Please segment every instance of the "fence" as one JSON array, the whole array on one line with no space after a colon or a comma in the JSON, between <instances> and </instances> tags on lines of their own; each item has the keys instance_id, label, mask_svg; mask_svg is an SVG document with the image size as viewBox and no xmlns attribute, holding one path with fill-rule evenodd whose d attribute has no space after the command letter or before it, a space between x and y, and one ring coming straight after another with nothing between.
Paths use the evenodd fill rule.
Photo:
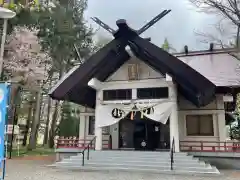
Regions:
<instances>
[{"instance_id":1,"label":"fence","mask_svg":"<svg viewBox=\"0 0 240 180\"><path fill-rule=\"evenodd\" d=\"M86 148L89 143L90 143L91 139L80 139L76 137L59 137L56 141L56 148L73 148L82 149ZM102 140L102 143L103 149L111 149L111 146L110 137L109 140ZM91 146L90 149L94 149L95 148L95 144L91 144L93 145Z\"/></svg>"},{"instance_id":2,"label":"fence","mask_svg":"<svg viewBox=\"0 0 240 180\"><path fill-rule=\"evenodd\" d=\"M225 142L217 141L180 141L180 150L183 151L203 152L240 152L240 142L234 141Z\"/></svg>"}]
</instances>

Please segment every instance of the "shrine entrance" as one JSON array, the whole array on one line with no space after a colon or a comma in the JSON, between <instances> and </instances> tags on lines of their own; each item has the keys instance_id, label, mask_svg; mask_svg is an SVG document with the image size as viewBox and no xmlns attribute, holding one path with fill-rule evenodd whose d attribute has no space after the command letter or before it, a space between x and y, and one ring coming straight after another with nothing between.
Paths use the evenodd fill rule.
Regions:
<instances>
[{"instance_id":1,"label":"shrine entrance","mask_svg":"<svg viewBox=\"0 0 240 180\"><path fill-rule=\"evenodd\" d=\"M127 116L119 122L119 148L122 149L144 150L154 151L157 150L166 150L170 148L170 141L169 126L169 122L165 125L159 122L154 121L146 117L141 117L141 113L140 112L136 112L134 119L130 119L129 115Z\"/></svg>"}]
</instances>

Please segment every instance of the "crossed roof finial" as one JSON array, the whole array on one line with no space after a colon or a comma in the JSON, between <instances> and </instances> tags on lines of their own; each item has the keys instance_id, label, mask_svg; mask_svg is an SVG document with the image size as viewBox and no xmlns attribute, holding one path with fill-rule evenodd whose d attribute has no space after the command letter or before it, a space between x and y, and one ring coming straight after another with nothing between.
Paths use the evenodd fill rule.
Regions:
<instances>
[{"instance_id":1,"label":"crossed roof finial","mask_svg":"<svg viewBox=\"0 0 240 180\"><path fill-rule=\"evenodd\" d=\"M142 34L144 32L156 23L170 12L172 10L164 10L150 21L143 26L143 27L138 30L135 30L131 28L127 25L127 21L124 19L120 19L116 21L116 23L119 28L119 30L115 30L108 25L103 22L102 22L99 18L95 17L90 18L96 23L106 30L114 36L116 37L116 33L119 31L121 26L125 26L126 28L130 29L136 33L138 35ZM148 38L146 39L150 40L150 38Z\"/></svg>"}]
</instances>

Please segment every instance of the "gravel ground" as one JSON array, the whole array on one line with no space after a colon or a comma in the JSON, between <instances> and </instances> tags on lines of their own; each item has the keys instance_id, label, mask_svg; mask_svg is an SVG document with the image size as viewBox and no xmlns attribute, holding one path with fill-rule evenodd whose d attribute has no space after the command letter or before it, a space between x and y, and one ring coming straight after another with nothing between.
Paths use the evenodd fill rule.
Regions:
<instances>
[{"instance_id":1,"label":"gravel ground","mask_svg":"<svg viewBox=\"0 0 240 180\"><path fill-rule=\"evenodd\" d=\"M22 160L8 160L7 164L7 168L5 180L240 180L240 171L221 171L224 175L212 177L189 176L177 175L151 174L145 173L110 172L86 172L72 171L56 169L51 168L46 166L50 162L42 161Z\"/></svg>"}]
</instances>

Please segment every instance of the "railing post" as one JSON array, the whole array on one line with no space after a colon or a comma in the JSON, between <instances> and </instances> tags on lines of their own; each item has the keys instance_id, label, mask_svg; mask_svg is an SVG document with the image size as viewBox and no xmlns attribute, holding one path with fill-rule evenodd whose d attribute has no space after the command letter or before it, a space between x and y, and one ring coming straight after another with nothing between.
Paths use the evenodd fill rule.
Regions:
<instances>
[{"instance_id":1,"label":"railing post","mask_svg":"<svg viewBox=\"0 0 240 180\"><path fill-rule=\"evenodd\" d=\"M67 139L65 144L68 148L70 145L70 141L69 137L65 138Z\"/></svg>"},{"instance_id":2,"label":"railing post","mask_svg":"<svg viewBox=\"0 0 240 180\"><path fill-rule=\"evenodd\" d=\"M216 151L215 146L212 147L212 148L214 152Z\"/></svg>"},{"instance_id":3,"label":"railing post","mask_svg":"<svg viewBox=\"0 0 240 180\"><path fill-rule=\"evenodd\" d=\"M224 145L224 151L226 152L227 151L226 142L225 140Z\"/></svg>"},{"instance_id":4,"label":"railing post","mask_svg":"<svg viewBox=\"0 0 240 180\"><path fill-rule=\"evenodd\" d=\"M87 160L89 160L90 153L90 149L92 146L93 141L94 143L95 138L94 136L94 139L91 140L90 143L89 142L86 148L85 146L82 152L81 151L82 155L82 166L84 166L85 162L85 152L87 149Z\"/></svg>"},{"instance_id":5,"label":"railing post","mask_svg":"<svg viewBox=\"0 0 240 180\"><path fill-rule=\"evenodd\" d=\"M201 153L203 150L203 142L201 140L200 144L201 142Z\"/></svg>"},{"instance_id":6,"label":"railing post","mask_svg":"<svg viewBox=\"0 0 240 180\"><path fill-rule=\"evenodd\" d=\"M232 150L234 153L237 149L237 147L235 142L233 142L232 149Z\"/></svg>"},{"instance_id":7,"label":"railing post","mask_svg":"<svg viewBox=\"0 0 240 180\"><path fill-rule=\"evenodd\" d=\"M189 151L192 151L193 147L192 149L192 146L189 146Z\"/></svg>"},{"instance_id":8,"label":"railing post","mask_svg":"<svg viewBox=\"0 0 240 180\"><path fill-rule=\"evenodd\" d=\"M76 144L78 148L80 148L79 139L78 137L76 140Z\"/></svg>"},{"instance_id":9,"label":"railing post","mask_svg":"<svg viewBox=\"0 0 240 180\"><path fill-rule=\"evenodd\" d=\"M95 150L96 139L94 139L93 144L93 150Z\"/></svg>"},{"instance_id":10,"label":"railing post","mask_svg":"<svg viewBox=\"0 0 240 180\"><path fill-rule=\"evenodd\" d=\"M175 141L173 137L172 144L170 152L170 160L171 166L171 170L173 170L174 159L175 147Z\"/></svg>"},{"instance_id":11,"label":"railing post","mask_svg":"<svg viewBox=\"0 0 240 180\"><path fill-rule=\"evenodd\" d=\"M85 162L84 163L85 159L85 152L83 150L82 155L82 166L84 166Z\"/></svg>"},{"instance_id":12,"label":"railing post","mask_svg":"<svg viewBox=\"0 0 240 180\"><path fill-rule=\"evenodd\" d=\"M88 161L89 159L89 149L91 148L89 148L91 145L92 144L88 145L87 158Z\"/></svg>"}]
</instances>

